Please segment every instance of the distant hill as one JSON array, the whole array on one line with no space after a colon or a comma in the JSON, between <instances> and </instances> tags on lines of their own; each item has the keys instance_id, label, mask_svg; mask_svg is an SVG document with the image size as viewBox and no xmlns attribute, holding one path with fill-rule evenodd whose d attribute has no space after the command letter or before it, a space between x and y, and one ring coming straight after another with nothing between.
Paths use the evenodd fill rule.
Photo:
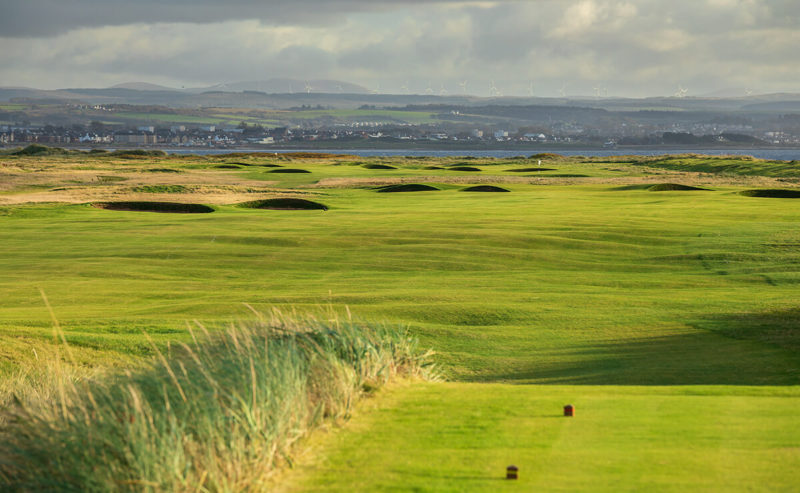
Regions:
<instances>
[{"instance_id":1,"label":"distant hill","mask_svg":"<svg viewBox=\"0 0 800 493\"><path fill-rule=\"evenodd\" d=\"M286 78L272 78L267 80L249 81L227 83L206 87L187 89L191 92L199 93L220 91L225 92L240 92L247 91L262 92L268 94L317 93L342 94L366 94L370 92L367 88L356 84L334 80L302 80Z\"/></svg>"},{"instance_id":2,"label":"distant hill","mask_svg":"<svg viewBox=\"0 0 800 493\"><path fill-rule=\"evenodd\" d=\"M118 84L110 87L109 89L126 89L142 91L177 91L177 89L172 88L155 84L144 82L128 82L126 83Z\"/></svg>"},{"instance_id":3,"label":"distant hill","mask_svg":"<svg viewBox=\"0 0 800 493\"><path fill-rule=\"evenodd\" d=\"M333 80L311 80L307 82L294 79L275 78L270 80L241 82L198 88L177 89L143 82L130 82L107 88L76 88L49 90L19 87L0 87L0 102L20 102L38 104L61 103L159 105L175 108L228 107L244 108L287 109L305 106L347 109L363 107L399 107L433 105L429 110L441 113L465 111L469 108L481 107L487 115L498 116L497 111L501 111L506 117L527 119L532 107L536 115L542 114L543 107L561 107L558 112L566 114L568 107L611 111L638 118L675 118L677 113L702 113L735 112L777 114L800 111L800 94L769 94L730 98L675 97L587 99L583 98L483 97L465 95L375 94L359 85ZM586 112L579 116L602 117L598 112ZM502 110L488 111L486 107L501 107ZM528 107L517 111L512 107ZM458 120L459 116L455 116L447 120Z\"/></svg>"}]
</instances>

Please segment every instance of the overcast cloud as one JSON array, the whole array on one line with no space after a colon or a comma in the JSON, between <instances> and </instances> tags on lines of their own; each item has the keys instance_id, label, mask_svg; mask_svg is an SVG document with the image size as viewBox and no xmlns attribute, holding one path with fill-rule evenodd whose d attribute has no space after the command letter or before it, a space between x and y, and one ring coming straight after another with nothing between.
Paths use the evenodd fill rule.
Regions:
<instances>
[{"instance_id":1,"label":"overcast cloud","mask_svg":"<svg viewBox=\"0 0 800 493\"><path fill-rule=\"evenodd\" d=\"M800 42L800 2L789 0L550 0L485 2L388 0L294 0L289 2L244 0L127 0L0 0L0 86L20 85L43 88L102 87L129 81L144 81L179 87L282 77L305 79L338 79L389 92L412 92L461 93L463 80L470 94L488 95L493 81L496 92L513 95L589 95L599 91L612 95L644 96L673 94L680 84L695 95L730 88L760 92L800 92L800 69L796 52Z\"/></svg>"}]
</instances>

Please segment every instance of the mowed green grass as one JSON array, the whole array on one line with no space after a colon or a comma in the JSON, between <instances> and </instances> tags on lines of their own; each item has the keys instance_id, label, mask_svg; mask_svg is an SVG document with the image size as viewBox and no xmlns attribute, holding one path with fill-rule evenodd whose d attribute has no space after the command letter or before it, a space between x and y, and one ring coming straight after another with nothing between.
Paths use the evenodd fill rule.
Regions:
<instances>
[{"instance_id":1,"label":"mowed green grass","mask_svg":"<svg viewBox=\"0 0 800 493\"><path fill-rule=\"evenodd\" d=\"M602 184L501 184L512 193L464 193L461 184L430 182L442 191L382 194L368 188L305 188L320 179L401 176L510 176L499 166L478 173L412 169L382 171L301 161L282 165L312 170L312 174L280 175L245 168L241 177L279 180L279 186L304 189L303 197L329 205L329 211L270 211L221 206L212 214L187 215L106 211L83 205L48 204L5 207L0 210L0 339L5 371L32 357L31 346L48 344L52 322L37 289L44 289L71 345L85 364L150 353L143 330L159 341L187 338L185 321L197 319L214 326L251 316L245 302L258 309L315 310L328 307L364 319L403 325L437 351L442 370L453 383L400 386L380 396L342 430L320 439L320 449L299 469L287 472L298 489L316 491L492 491L502 488L561 490L791 490L798 482L800 439L797 434L800 373L797 296L800 273L800 200L743 197L735 187L716 187L710 192L657 192ZM554 168L603 177L606 169L564 162ZM522 479L513 486L498 479L509 462L522 467ZM564 403L575 403L579 413L571 421L559 416Z\"/></svg>"},{"instance_id":2,"label":"mowed green grass","mask_svg":"<svg viewBox=\"0 0 800 493\"><path fill-rule=\"evenodd\" d=\"M648 491L671 492L700 491L795 491L800 481L798 465L800 436L795 405L800 394L796 388L785 389L741 387L532 386L451 384L421 384L387 390L346 426L314 438L308 454L284 477L290 491L423 491L452 492L539 491ZM513 464L520 468L518 481L504 480L506 467ZM574 404L575 417L562 417L563 405Z\"/></svg>"},{"instance_id":3,"label":"mowed green grass","mask_svg":"<svg viewBox=\"0 0 800 493\"><path fill-rule=\"evenodd\" d=\"M606 186L510 186L510 194L470 194L451 184L437 192L379 194L370 189L326 189L309 197L332 208L328 211L253 211L226 205L205 216L105 211L82 205L18 206L2 217L0 264L4 302L0 308L0 326L6 335L50 337L51 320L38 295L39 287L46 291L70 340L80 346L126 352L146 347L140 331L183 338L185 320L225 321L247 315L243 302L265 310L273 306L304 309L330 304L343 311L346 305L358 317L405 324L438 352L450 377L481 381L622 384L790 384L798 378L791 330L771 344L763 344L759 319L794 310L800 267L796 262L798 208L790 201L744 197L726 192L676 192L618 191ZM737 373L725 371L737 360Z\"/></svg>"}]
</instances>

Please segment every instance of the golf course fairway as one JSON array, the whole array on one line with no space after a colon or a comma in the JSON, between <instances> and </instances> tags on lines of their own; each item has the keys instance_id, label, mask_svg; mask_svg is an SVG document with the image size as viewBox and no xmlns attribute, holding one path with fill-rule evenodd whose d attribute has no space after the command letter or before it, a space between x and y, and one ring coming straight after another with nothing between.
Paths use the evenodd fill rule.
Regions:
<instances>
[{"instance_id":1,"label":"golf course fairway","mask_svg":"<svg viewBox=\"0 0 800 493\"><path fill-rule=\"evenodd\" d=\"M349 419L332 421L300 442L289 463L276 472L274 490L298 491L797 491L800 473L800 199L741 194L747 190L797 189L800 168L781 162L688 156L672 158L545 158L546 171L519 172L541 159L472 159L466 163L479 172L445 169L465 162L454 158L393 158L236 156L237 169L218 168L234 161L227 156L145 156L134 159L69 153L43 156L0 155L0 350L0 380L60 355L53 328L55 318L78 369L111 372L139 366L159 348L192 340L186 326L197 321L214 331L254 317L253 311L326 314L400 328L434 351L440 381L401 379L363 397ZM462 189L482 185L502 187L508 193L464 193ZM411 184L432 188L391 192L384 187ZM251 206L277 197L282 210ZM519 466L519 480L505 480L505 467ZM276 165L309 173L271 173ZM566 404L575 405L575 417L562 416Z\"/></svg>"}]
</instances>

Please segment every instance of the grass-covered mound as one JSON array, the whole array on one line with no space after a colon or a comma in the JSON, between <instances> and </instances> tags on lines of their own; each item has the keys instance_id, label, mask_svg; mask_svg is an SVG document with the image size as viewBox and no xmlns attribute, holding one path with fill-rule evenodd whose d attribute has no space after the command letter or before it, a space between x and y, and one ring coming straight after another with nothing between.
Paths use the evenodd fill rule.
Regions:
<instances>
[{"instance_id":1,"label":"grass-covered mound","mask_svg":"<svg viewBox=\"0 0 800 493\"><path fill-rule=\"evenodd\" d=\"M454 166L447 168L447 169L455 171L466 171L471 172L482 171L481 169L476 167L470 166Z\"/></svg>"},{"instance_id":2,"label":"grass-covered mound","mask_svg":"<svg viewBox=\"0 0 800 493\"><path fill-rule=\"evenodd\" d=\"M165 202L137 201L116 201L114 202L103 202L93 203L92 205L97 208L116 211L156 212L163 213L210 213L215 211L211 206L200 204Z\"/></svg>"},{"instance_id":3,"label":"grass-covered mound","mask_svg":"<svg viewBox=\"0 0 800 493\"><path fill-rule=\"evenodd\" d=\"M751 197L770 198L800 198L800 190L784 189L755 189L753 190L746 190L739 193L742 195Z\"/></svg>"},{"instance_id":4,"label":"grass-covered mound","mask_svg":"<svg viewBox=\"0 0 800 493\"><path fill-rule=\"evenodd\" d=\"M148 367L122 375L75 382L60 376L58 371L46 373L30 384L39 388L52 387L57 398L26 398L0 415L5 424L0 433L0 491L263 491L276 465L289 462L292 444L323 422L347 418L356 399L398 376L431 377L430 353L419 349L415 340L402 331L338 321L289 321L278 318L243 327L232 327L215 335L192 333L193 344L176 344L164 353L151 344L157 356Z\"/></svg>"},{"instance_id":5,"label":"grass-covered mound","mask_svg":"<svg viewBox=\"0 0 800 493\"><path fill-rule=\"evenodd\" d=\"M305 199L295 198L273 198L248 202L240 204L240 207L256 209L296 210L329 210L326 205Z\"/></svg>"},{"instance_id":6,"label":"grass-covered mound","mask_svg":"<svg viewBox=\"0 0 800 493\"><path fill-rule=\"evenodd\" d=\"M127 150L119 150L108 153L107 156L126 159L137 159L153 157L167 157L167 152L160 150L131 149Z\"/></svg>"},{"instance_id":7,"label":"grass-covered mound","mask_svg":"<svg viewBox=\"0 0 800 493\"><path fill-rule=\"evenodd\" d=\"M312 173L309 171L304 169L290 168L276 168L278 169L273 169L268 171L268 173Z\"/></svg>"},{"instance_id":8,"label":"grass-covered mound","mask_svg":"<svg viewBox=\"0 0 800 493\"><path fill-rule=\"evenodd\" d=\"M439 189L435 187L429 185L421 184L399 184L395 185L390 185L377 188L377 192L385 193L402 192L436 191L439 191Z\"/></svg>"},{"instance_id":9,"label":"grass-covered mound","mask_svg":"<svg viewBox=\"0 0 800 493\"><path fill-rule=\"evenodd\" d=\"M462 189L461 191L468 192L509 192L509 190L501 187L489 185L477 185L479 186L474 186Z\"/></svg>"},{"instance_id":10,"label":"grass-covered mound","mask_svg":"<svg viewBox=\"0 0 800 493\"><path fill-rule=\"evenodd\" d=\"M282 153L281 156L285 158L294 159L325 159L350 158L356 158L357 156L341 154L314 152L289 152L287 153Z\"/></svg>"},{"instance_id":11,"label":"grass-covered mound","mask_svg":"<svg viewBox=\"0 0 800 493\"><path fill-rule=\"evenodd\" d=\"M539 172L548 171L552 171L556 170L552 168L536 167L530 167L526 168L521 168L509 169L505 171L514 172Z\"/></svg>"},{"instance_id":12,"label":"grass-covered mound","mask_svg":"<svg viewBox=\"0 0 800 493\"><path fill-rule=\"evenodd\" d=\"M139 171L145 172L162 173L182 173L183 171L179 169L175 168L144 168Z\"/></svg>"},{"instance_id":13,"label":"grass-covered mound","mask_svg":"<svg viewBox=\"0 0 800 493\"><path fill-rule=\"evenodd\" d=\"M44 146L39 144L31 144L23 148L14 150L10 152L11 155L20 156L44 156L65 155L71 152L61 148Z\"/></svg>"},{"instance_id":14,"label":"grass-covered mound","mask_svg":"<svg viewBox=\"0 0 800 493\"><path fill-rule=\"evenodd\" d=\"M146 193L186 193L190 191L190 189L183 185L143 185L141 186L134 187L131 189L133 192Z\"/></svg>"},{"instance_id":15,"label":"grass-covered mound","mask_svg":"<svg viewBox=\"0 0 800 493\"><path fill-rule=\"evenodd\" d=\"M367 169L376 170L393 170L397 169L396 167L388 165L382 164L373 163L369 164L364 164L363 167Z\"/></svg>"},{"instance_id":16,"label":"grass-covered mound","mask_svg":"<svg viewBox=\"0 0 800 493\"><path fill-rule=\"evenodd\" d=\"M647 190L656 192L663 191L708 191L708 189L687 185L672 183L664 183L660 184L657 184L647 187Z\"/></svg>"}]
</instances>

